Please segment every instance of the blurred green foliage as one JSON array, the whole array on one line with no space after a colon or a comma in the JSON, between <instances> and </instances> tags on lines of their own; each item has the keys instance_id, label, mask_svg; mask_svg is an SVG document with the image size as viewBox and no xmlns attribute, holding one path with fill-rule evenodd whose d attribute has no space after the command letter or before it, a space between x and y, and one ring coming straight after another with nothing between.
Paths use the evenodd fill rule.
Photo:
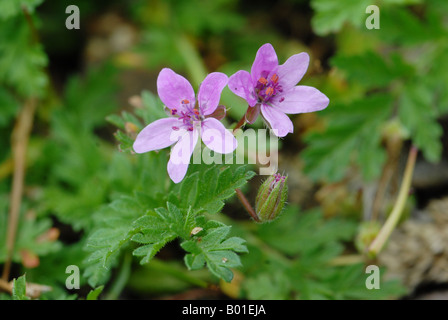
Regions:
<instances>
[{"instance_id":1,"label":"blurred green foliage","mask_svg":"<svg viewBox=\"0 0 448 320\"><path fill-rule=\"evenodd\" d=\"M337 50L330 62L345 83L344 87L330 95L331 106L321 114L328 119L328 126L324 132L309 134L306 139L309 146L302 155L306 163L306 171L312 178L328 181L339 181L345 176L351 162L347 154L356 154L354 163L361 169L365 180L377 179L386 160L383 149L384 135L382 128L389 121L397 120L408 133L413 144L421 150L425 158L432 163L440 161L442 153L442 128L437 120L447 113L448 101L442 88L446 85L448 71L446 61L448 27L444 21L448 12L445 1L428 1L424 6L404 7L400 5L422 1L380 1L380 30L369 30L361 23L356 23L350 18L357 15L346 15L345 7L333 2L331 9L328 1L317 1L312 1L317 13L313 18L314 23L322 28L315 30L322 35L337 31ZM336 16L340 16L340 23L326 25L319 18L319 14L324 15L329 9ZM359 121L368 122L361 126Z\"/></svg>"},{"instance_id":2,"label":"blurred green foliage","mask_svg":"<svg viewBox=\"0 0 448 320\"><path fill-rule=\"evenodd\" d=\"M365 289L365 274L359 271L363 269L362 263L357 263L339 266L332 263L333 259L341 255L344 250L343 242L352 240L356 232L357 226L354 222L341 219L324 220L319 210L297 213L297 208L290 206L282 217L270 224L262 225L256 233L256 240L248 246L250 254L243 259L244 271L248 278L244 286L247 296L252 299L303 299L307 300L338 299L382 299L405 292L397 281L382 283L381 291L371 291Z\"/></svg>"},{"instance_id":3,"label":"blurred green foliage","mask_svg":"<svg viewBox=\"0 0 448 320\"><path fill-rule=\"evenodd\" d=\"M5 262L9 198L13 168L11 136L19 112L27 99L38 97L39 103L28 147L26 185L21 207L20 221L13 258L15 279L12 295L0 294L0 298L25 299L25 280L51 286L54 290L43 294L42 299L118 297L127 289L144 297L157 297L211 284L225 285L219 279L227 281L237 289L232 298L263 299L377 299L397 297L406 293L400 283L383 281L381 290L366 290L363 263L334 264L345 256L355 238L359 221L344 217L326 218L321 207L306 211L292 204L276 222L260 225L248 219L233 197L236 187L249 192L255 185L246 183L254 177L253 168L239 165L191 165L185 179L179 186L171 183L166 173L167 151L134 156L131 147L136 133L145 125L165 115L162 104L150 88L140 93L141 105L129 107L119 96L124 74L130 71L156 73L163 67L169 67L188 76L195 88L209 71L222 71L229 75L240 69L248 69L260 44L272 42L281 62L298 51L310 51L313 63L302 83L314 85L330 97L330 107L316 115L320 123L297 137L307 145L299 155L305 162L304 173L315 181L341 181L355 164L365 181L377 180L387 156L383 145L384 129L391 122L398 123L405 133L403 137L419 147L428 161L439 162L442 153L440 117L448 112L447 3L442 0L425 1L391 0L376 1L381 11L381 30L367 30L364 26L368 1L281 1L271 10L272 3L259 2L258 6L234 0L111 1L107 7L87 0L78 1L82 18L82 31L65 30L65 1L51 7L48 1L0 0L0 147L3 151L0 155L0 265ZM138 40L126 50L128 62L123 64L123 52L112 54L96 65L71 61L81 38L89 36L88 21L96 21L109 8L120 12L137 30ZM82 269L81 286L89 289L87 294L65 290L65 267L75 264ZM222 100L229 109L227 122L237 121L248 107L226 89ZM52 67L59 55L66 56L67 80L61 81ZM312 27L303 39L296 34L298 16ZM38 267L25 267L24 250L38 256ZM55 228L62 234L58 240L48 235ZM319 49L323 42L330 51ZM320 62L324 70L314 67ZM275 25L282 19L283 27Z\"/></svg>"}]
</instances>

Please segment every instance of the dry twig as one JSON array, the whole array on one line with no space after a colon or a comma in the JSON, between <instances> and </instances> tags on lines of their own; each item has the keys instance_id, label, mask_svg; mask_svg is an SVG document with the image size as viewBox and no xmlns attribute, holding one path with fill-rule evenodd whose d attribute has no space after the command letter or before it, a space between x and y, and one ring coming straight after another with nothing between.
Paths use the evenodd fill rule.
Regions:
<instances>
[{"instance_id":1,"label":"dry twig","mask_svg":"<svg viewBox=\"0 0 448 320\"><path fill-rule=\"evenodd\" d=\"M36 98L30 98L25 102L24 106L19 115L15 126L12 133L12 151L14 168L10 200L10 204L8 220L8 227L6 237L6 243L7 257L4 266L2 277L4 281L8 281L11 266L14 247L19 219L21 203L24 185L26 161L26 155L29 137L32 128L34 115L37 103Z\"/></svg>"}]
</instances>

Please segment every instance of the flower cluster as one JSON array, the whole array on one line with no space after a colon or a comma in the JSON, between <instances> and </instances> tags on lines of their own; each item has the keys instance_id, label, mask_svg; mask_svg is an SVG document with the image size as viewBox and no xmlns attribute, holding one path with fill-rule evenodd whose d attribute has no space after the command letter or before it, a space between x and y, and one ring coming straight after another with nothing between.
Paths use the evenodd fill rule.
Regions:
<instances>
[{"instance_id":1,"label":"flower cluster","mask_svg":"<svg viewBox=\"0 0 448 320\"><path fill-rule=\"evenodd\" d=\"M187 80L170 69L166 68L161 71L157 80L157 88L158 94L168 111L168 117L156 121L146 126L138 135L133 146L135 152L142 153L173 146L167 168L170 177L174 183L181 182L187 171L191 156L197 143L200 138L208 148L218 153L225 154L233 152L237 146L237 141L231 131L227 130L220 121L225 114L225 108L219 105L220 97L223 89L227 86L234 93L247 101L248 107L245 117L244 122L253 123L260 113L267 126L279 137L283 137L293 132L293 123L286 114L295 114L322 110L328 106L329 100L325 95L315 88L307 86L296 85L301 79L307 70L309 62L309 56L305 53L301 53L291 56L283 65L279 65L276 53L271 44L265 44L258 50L250 72L243 70L237 72L229 78L225 74L217 72L210 73L200 85L197 98L191 85Z\"/></svg>"}]
</instances>

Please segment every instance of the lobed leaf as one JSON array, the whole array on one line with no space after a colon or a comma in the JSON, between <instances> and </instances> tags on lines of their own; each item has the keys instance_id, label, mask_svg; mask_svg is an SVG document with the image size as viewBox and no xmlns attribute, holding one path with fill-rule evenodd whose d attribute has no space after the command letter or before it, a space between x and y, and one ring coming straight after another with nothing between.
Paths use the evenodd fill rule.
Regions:
<instances>
[{"instance_id":1,"label":"lobed leaf","mask_svg":"<svg viewBox=\"0 0 448 320\"><path fill-rule=\"evenodd\" d=\"M232 281L233 274L230 269L233 268L240 267L241 263L240 259L236 252L247 252L247 248L244 244L244 240L238 237L234 237L226 239L230 231L231 226L220 226L207 229L207 234L202 237L198 237L192 240L188 240L182 243L181 242L181 247L188 252L184 259L186 266L191 270L196 270L202 268L205 264L212 274L228 282Z\"/></svg>"},{"instance_id":2,"label":"lobed leaf","mask_svg":"<svg viewBox=\"0 0 448 320\"><path fill-rule=\"evenodd\" d=\"M307 134L306 141L308 146L302 154L305 164L305 172L314 180L338 181L346 174L348 167L354 163L359 167L365 179L369 180L376 177L380 174L385 158L384 150L381 146L382 128L383 123L390 117L392 109L392 100L390 96L376 94L353 102L348 105L333 105L328 114L329 119L328 126L324 132Z\"/></svg>"}]
</instances>

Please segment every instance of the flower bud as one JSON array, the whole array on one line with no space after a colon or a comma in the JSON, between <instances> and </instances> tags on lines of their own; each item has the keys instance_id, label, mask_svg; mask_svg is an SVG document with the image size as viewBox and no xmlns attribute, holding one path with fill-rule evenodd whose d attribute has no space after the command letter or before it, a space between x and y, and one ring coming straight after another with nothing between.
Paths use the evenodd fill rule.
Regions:
<instances>
[{"instance_id":1,"label":"flower bud","mask_svg":"<svg viewBox=\"0 0 448 320\"><path fill-rule=\"evenodd\" d=\"M272 175L263 183L259 189L255 202L255 210L260 222L264 222L271 221L278 217L282 210L287 199L288 192L287 181L287 177L277 173Z\"/></svg>"}]
</instances>

